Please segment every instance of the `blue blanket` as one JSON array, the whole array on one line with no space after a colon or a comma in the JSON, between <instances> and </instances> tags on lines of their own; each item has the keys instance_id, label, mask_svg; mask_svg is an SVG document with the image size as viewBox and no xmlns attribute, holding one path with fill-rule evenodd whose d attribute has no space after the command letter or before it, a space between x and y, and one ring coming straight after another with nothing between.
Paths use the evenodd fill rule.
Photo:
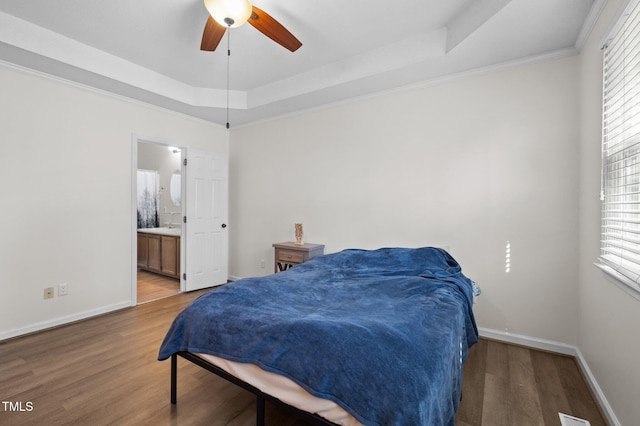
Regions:
<instances>
[{"instance_id":1,"label":"blue blanket","mask_svg":"<svg viewBox=\"0 0 640 426\"><path fill-rule=\"evenodd\" d=\"M348 250L319 257L284 272L265 277L243 279L216 289L198 298L175 319L161 346L158 359L163 360L180 351L209 354L240 362L253 363L265 370L289 377L313 395L334 401L365 425L454 425L461 390L462 364L478 336L472 310L473 282L463 275L459 265L445 250L428 247L415 249L388 248L371 251Z\"/></svg>"}]
</instances>

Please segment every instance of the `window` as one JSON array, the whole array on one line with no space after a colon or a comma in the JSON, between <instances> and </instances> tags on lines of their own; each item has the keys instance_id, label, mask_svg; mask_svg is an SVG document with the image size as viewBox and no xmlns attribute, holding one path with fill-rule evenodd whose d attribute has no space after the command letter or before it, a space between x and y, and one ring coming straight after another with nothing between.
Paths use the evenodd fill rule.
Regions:
<instances>
[{"instance_id":1,"label":"window","mask_svg":"<svg viewBox=\"0 0 640 426\"><path fill-rule=\"evenodd\" d=\"M601 250L599 266L635 291L640 292L640 9L638 1L632 1L623 14L604 45L603 106L602 173L602 183Z\"/></svg>"}]
</instances>

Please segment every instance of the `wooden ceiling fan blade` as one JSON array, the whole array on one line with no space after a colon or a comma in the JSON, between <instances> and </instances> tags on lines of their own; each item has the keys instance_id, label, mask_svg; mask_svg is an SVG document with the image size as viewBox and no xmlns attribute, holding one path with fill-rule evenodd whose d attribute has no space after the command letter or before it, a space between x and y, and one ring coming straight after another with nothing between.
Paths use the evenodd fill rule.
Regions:
<instances>
[{"instance_id":1,"label":"wooden ceiling fan blade","mask_svg":"<svg viewBox=\"0 0 640 426\"><path fill-rule=\"evenodd\" d=\"M258 30L271 39L282 46L293 52L302 46L302 43L282 25L272 17L265 12L253 5L252 10L252 14L248 20L249 23Z\"/></svg>"},{"instance_id":2,"label":"wooden ceiling fan blade","mask_svg":"<svg viewBox=\"0 0 640 426\"><path fill-rule=\"evenodd\" d=\"M203 34L201 45L200 49L204 51L215 51L227 28L217 23L211 16L209 16L204 29Z\"/></svg>"}]
</instances>

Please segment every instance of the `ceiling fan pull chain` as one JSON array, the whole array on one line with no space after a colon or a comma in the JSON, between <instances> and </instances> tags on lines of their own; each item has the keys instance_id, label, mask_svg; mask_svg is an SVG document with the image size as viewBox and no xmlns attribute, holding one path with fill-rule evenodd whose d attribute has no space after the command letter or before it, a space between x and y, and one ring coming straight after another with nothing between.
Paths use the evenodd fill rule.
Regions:
<instances>
[{"instance_id":1,"label":"ceiling fan pull chain","mask_svg":"<svg viewBox=\"0 0 640 426\"><path fill-rule=\"evenodd\" d=\"M226 97L227 95L226 104L226 128L228 129L230 128L229 119L229 98L230 86L229 82L230 66L230 57L231 53L230 48L230 36L231 32L230 27L227 32L227 86L227 90Z\"/></svg>"}]
</instances>

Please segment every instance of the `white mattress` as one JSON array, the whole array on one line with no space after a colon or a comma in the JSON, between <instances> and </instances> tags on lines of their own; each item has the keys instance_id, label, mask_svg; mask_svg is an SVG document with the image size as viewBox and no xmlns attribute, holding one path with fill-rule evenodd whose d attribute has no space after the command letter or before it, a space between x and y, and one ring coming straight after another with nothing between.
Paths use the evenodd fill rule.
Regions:
<instances>
[{"instance_id":1,"label":"white mattress","mask_svg":"<svg viewBox=\"0 0 640 426\"><path fill-rule=\"evenodd\" d=\"M316 414L336 424L347 426L361 425L361 423L334 402L313 396L289 378L263 370L254 364L234 362L215 356L203 354L195 354L238 378L250 384L263 392L273 396L286 403L299 409Z\"/></svg>"}]
</instances>

